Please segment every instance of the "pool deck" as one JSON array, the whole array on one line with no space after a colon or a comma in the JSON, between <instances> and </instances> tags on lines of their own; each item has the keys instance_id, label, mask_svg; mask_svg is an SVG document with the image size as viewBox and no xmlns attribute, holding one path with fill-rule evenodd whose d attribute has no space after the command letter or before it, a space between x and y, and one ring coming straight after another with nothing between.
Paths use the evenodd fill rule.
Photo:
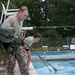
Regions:
<instances>
[{"instance_id":1,"label":"pool deck","mask_svg":"<svg viewBox=\"0 0 75 75\"><path fill-rule=\"evenodd\" d=\"M37 75L37 74L31 62L30 61L30 66L29 75ZM16 64L15 71L15 75L21 75L19 69L18 64Z\"/></svg>"},{"instance_id":2,"label":"pool deck","mask_svg":"<svg viewBox=\"0 0 75 75\"><path fill-rule=\"evenodd\" d=\"M31 62L30 65L29 75L37 75L37 74ZM19 69L18 63L17 62L14 70L15 74L16 75L21 75ZM7 75L5 71L5 67L0 67L0 75Z\"/></svg>"},{"instance_id":3,"label":"pool deck","mask_svg":"<svg viewBox=\"0 0 75 75\"><path fill-rule=\"evenodd\" d=\"M29 70L29 75L37 75L37 74L34 68L32 63L30 63L30 66L31 70Z\"/></svg>"}]
</instances>

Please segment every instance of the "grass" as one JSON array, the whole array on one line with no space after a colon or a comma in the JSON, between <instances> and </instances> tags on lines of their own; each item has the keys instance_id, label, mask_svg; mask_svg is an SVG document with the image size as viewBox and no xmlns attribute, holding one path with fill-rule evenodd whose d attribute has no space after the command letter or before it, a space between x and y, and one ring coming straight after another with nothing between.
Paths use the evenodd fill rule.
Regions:
<instances>
[{"instance_id":1,"label":"grass","mask_svg":"<svg viewBox=\"0 0 75 75\"><path fill-rule=\"evenodd\" d=\"M40 46L39 48L33 48L33 50L31 50L32 52L36 51L37 52L49 51L59 51L57 50L61 51L64 51L63 47L51 47L44 49L43 50Z\"/></svg>"},{"instance_id":2,"label":"grass","mask_svg":"<svg viewBox=\"0 0 75 75\"><path fill-rule=\"evenodd\" d=\"M6 61L7 58L7 54L2 52L2 49L0 47L0 61Z\"/></svg>"}]
</instances>

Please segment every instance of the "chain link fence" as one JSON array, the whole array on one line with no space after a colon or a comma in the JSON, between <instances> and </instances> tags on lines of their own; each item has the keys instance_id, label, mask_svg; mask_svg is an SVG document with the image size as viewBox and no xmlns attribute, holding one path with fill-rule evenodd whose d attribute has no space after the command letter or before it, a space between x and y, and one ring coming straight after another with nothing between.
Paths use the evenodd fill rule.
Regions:
<instances>
[{"instance_id":1,"label":"chain link fence","mask_svg":"<svg viewBox=\"0 0 75 75\"><path fill-rule=\"evenodd\" d=\"M73 37L68 37L64 38L41 38L41 39L39 43L34 43L32 47L35 47L33 48L37 50L35 51L44 51L46 49L48 51L59 51L70 50L71 40L72 42ZM44 50L42 49L45 48Z\"/></svg>"}]
</instances>

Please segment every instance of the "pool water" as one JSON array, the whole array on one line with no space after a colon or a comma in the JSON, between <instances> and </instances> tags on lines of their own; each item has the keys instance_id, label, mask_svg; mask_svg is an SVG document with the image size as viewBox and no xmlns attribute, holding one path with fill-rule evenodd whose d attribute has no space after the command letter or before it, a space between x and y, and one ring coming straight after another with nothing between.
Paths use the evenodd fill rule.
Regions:
<instances>
[{"instance_id":1,"label":"pool water","mask_svg":"<svg viewBox=\"0 0 75 75\"><path fill-rule=\"evenodd\" d=\"M71 51L58 51L60 52L55 51L53 52L36 52L40 55L43 56L47 56L51 55L49 56L54 55L65 55L69 54L67 55L74 53ZM30 56L36 56L38 55L34 52L30 54L32 55Z\"/></svg>"},{"instance_id":2,"label":"pool water","mask_svg":"<svg viewBox=\"0 0 75 75\"><path fill-rule=\"evenodd\" d=\"M60 61L52 62L48 62L47 60L48 63L55 67L58 71L55 72L48 64L47 66L52 70L50 71L43 62L32 62L35 69L37 73L37 75L75 75L75 61L62 61L58 62Z\"/></svg>"}]
</instances>

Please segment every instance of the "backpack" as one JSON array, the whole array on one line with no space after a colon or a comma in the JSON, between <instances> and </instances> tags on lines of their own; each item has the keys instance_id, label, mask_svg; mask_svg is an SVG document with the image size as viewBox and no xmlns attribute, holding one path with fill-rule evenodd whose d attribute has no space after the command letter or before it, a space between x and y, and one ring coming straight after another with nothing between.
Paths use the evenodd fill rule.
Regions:
<instances>
[{"instance_id":1,"label":"backpack","mask_svg":"<svg viewBox=\"0 0 75 75\"><path fill-rule=\"evenodd\" d=\"M0 51L4 54L7 50L7 49L12 41L13 41L14 37L14 32L16 32L12 29L8 29L0 28Z\"/></svg>"},{"instance_id":2,"label":"backpack","mask_svg":"<svg viewBox=\"0 0 75 75\"><path fill-rule=\"evenodd\" d=\"M14 29L8 29L0 28L0 41L7 43L9 43L13 40L14 36L14 31L15 33Z\"/></svg>"}]
</instances>

